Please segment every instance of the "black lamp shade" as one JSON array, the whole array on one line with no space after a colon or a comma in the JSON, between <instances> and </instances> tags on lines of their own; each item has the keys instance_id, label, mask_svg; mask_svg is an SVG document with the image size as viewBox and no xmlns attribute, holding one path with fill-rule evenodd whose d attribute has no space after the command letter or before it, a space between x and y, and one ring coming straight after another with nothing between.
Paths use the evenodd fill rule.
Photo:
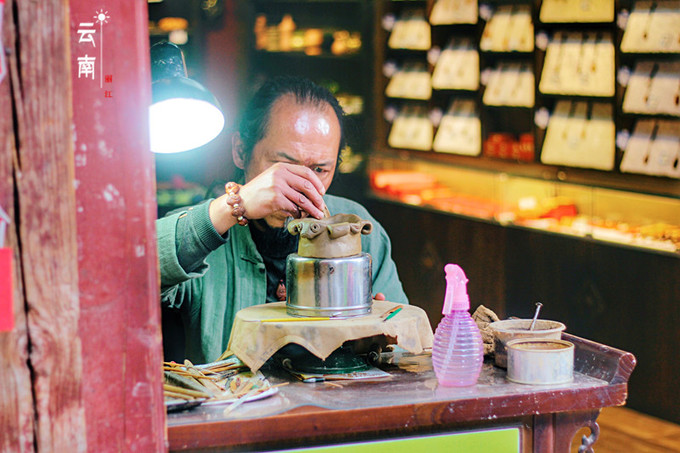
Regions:
<instances>
[{"instance_id":1,"label":"black lamp shade","mask_svg":"<svg viewBox=\"0 0 680 453\"><path fill-rule=\"evenodd\" d=\"M194 149L207 143L216 137L222 130L225 121L219 103L211 93L199 83L186 77L186 71L181 50L174 44L165 42L154 45L151 49L152 75L152 104L149 109L151 151L158 153L172 153Z\"/></svg>"}]
</instances>

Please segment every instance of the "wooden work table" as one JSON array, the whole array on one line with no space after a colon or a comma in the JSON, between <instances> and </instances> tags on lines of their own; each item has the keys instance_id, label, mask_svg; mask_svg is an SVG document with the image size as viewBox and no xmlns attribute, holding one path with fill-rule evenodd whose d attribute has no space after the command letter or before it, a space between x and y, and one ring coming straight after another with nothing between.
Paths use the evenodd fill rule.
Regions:
<instances>
[{"instance_id":1,"label":"wooden work table","mask_svg":"<svg viewBox=\"0 0 680 453\"><path fill-rule=\"evenodd\" d=\"M381 368L391 374L389 378L371 381L335 381L331 384L292 382L279 388L278 393L268 398L243 404L227 414L224 405L205 405L182 412L168 414L168 436L170 451L210 449L248 451L261 451L316 446L363 441L371 441L504 428L512 428L519 432L520 452L568 452L572 438L579 429L587 426L591 432L583 441L585 445L592 445L600 432L596 420L602 407L623 405L627 397L627 382L636 362L632 354L564 333L563 338L575 344L575 378L570 384L542 386L516 384L505 380L506 372L486 360L477 385L465 388L438 387L429 355L386 353ZM274 368L265 372L274 385L291 379Z\"/></svg>"}]
</instances>

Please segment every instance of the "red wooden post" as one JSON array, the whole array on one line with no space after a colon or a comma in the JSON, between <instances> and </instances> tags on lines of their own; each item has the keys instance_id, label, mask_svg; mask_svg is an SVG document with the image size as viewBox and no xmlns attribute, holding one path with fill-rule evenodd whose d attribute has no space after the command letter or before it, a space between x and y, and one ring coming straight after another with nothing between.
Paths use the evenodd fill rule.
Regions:
<instances>
[{"instance_id":1,"label":"red wooden post","mask_svg":"<svg viewBox=\"0 0 680 453\"><path fill-rule=\"evenodd\" d=\"M88 451L160 451L165 449L165 415L163 403L161 362L162 358L155 223L156 213L154 164L148 141L148 107L150 100L149 44L146 1L71 0L70 7L71 68L73 92L73 108L80 305L79 333L82 343L83 368L82 389L87 425Z\"/></svg>"}]
</instances>

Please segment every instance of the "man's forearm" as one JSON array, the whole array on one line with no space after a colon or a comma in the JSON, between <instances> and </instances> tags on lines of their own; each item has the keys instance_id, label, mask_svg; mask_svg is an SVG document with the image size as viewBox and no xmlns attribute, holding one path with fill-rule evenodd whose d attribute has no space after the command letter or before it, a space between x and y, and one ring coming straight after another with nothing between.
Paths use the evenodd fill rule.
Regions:
<instances>
[{"instance_id":1,"label":"man's forearm","mask_svg":"<svg viewBox=\"0 0 680 453\"><path fill-rule=\"evenodd\" d=\"M162 286L170 286L191 278L191 273L203 273L205 265L205 258L213 251L225 243L225 238L219 235L210 222L208 201L161 219L157 220L158 246Z\"/></svg>"}]
</instances>

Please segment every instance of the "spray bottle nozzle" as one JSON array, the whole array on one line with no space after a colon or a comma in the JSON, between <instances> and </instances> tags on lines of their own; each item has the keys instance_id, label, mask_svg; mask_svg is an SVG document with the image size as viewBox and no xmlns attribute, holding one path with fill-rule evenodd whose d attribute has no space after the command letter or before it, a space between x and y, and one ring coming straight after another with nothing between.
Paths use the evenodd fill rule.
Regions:
<instances>
[{"instance_id":1,"label":"spray bottle nozzle","mask_svg":"<svg viewBox=\"0 0 680 453\"><path fill-rule=\"evenodd\" d=\"M455 310L469 310L469 298L466 285L468 281L462 268L455 264L448 264L445 266L446 280L446 291L443 310L442 312L445 316Z\"/></svg>"}]
</instances>

